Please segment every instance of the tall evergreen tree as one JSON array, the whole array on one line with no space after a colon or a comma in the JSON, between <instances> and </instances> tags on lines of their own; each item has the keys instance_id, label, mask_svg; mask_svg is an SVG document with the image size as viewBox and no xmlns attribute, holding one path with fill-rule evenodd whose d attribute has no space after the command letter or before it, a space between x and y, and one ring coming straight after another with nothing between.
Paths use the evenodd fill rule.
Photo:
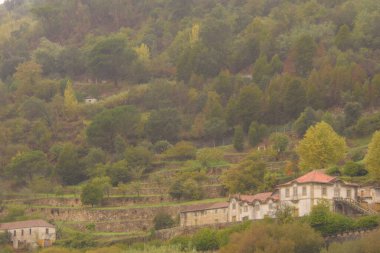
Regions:
<instances>
[{"instance_id":1,"label":"tall evergreen tree","mask_svg":"<svg viewBox=\"0 0 380 253\"><path fill-rule=\"evenodd\" d=\"M233 145L236 150L240 152L244 150L244 132L242 127L240 126L236 126L234 130Z\"/></svg>"},{"instance_id":2,"label":"tall evergreen tree","mask_svg":"<svg viewBox=\"0 0 380 253\"><path fill-rule=\"evenodd\" d=\"M307 35L303 35L296 41L294 49L295 57L295 65L297 74L301 76L306 77L310 72L313 68L313 59L317 49L317 46L314 40L311 36Z\"/></svg>"}]
</instances>

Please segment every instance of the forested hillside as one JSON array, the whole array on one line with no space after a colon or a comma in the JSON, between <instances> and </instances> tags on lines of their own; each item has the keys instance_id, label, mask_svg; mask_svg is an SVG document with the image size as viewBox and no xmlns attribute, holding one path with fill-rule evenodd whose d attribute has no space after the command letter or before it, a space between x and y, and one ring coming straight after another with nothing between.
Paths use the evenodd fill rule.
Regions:
<instances>
[{"instance_id":1,"label":"forested hillside","mask_svg":"<svg viewBox=\"0 0 380 253\"><path fill-rule=\"evenodd\" d=\"M56 246L67 249L53 248L41 252L191 252L197 251L249 252L378 252L377 232L371 233L356 242L332 245L323 251L326 237L353 230L377 228L379 224L378 216L348 218L330 211L330 207L320 202L308 216L295 221L293 209L276 209L276 219L266 219L251 226L244 223L221 229L205 229L164 242L159 236L169 232L173 236L180 223L179 211L188 206L225 204L228 194L253 194L276 190L277 185L287 182L311 170L320 170L349 182L370 185L380 184L380 0L6 0L0 6L0 223L40 218L52 222L57 230ZM11 252L8 233L0 233L0 252ZM130 249L131 243L152 241L148 246L137 243ZM91 248L117 246L96 250Z\"/></svg>"},{"instance_id":2,"label":"forested hillside","mask_svg":"<svg viewBox=\"0 0 380 253\"><path fill-rule=\"evenodd\" d=\"M34 191L50 191L36 186L76 185L89 179L109 177L113 186L140 178L149 173L157 159L178 160L196 159L196 148L234 144L235 150L240 151L268 142L277 144L276 160L289 160L291 170L297 171L298 158L293 148L309 127L322 120L330 124L337 133L351 139L367 137L380 128L380 115L377 111L380 101L380 2L375 0L117 0L7 0L0 8L0 164L1 186L15 190L30 188ZM358 149L339 160L362 161L365 151ZM204 150L203 168L209 159L221 157L219 151ZM89 97L99 99L96 104L86 104L84 99ZM283 154L290 140L290 154Z\"/></svg>"}]
</instances>

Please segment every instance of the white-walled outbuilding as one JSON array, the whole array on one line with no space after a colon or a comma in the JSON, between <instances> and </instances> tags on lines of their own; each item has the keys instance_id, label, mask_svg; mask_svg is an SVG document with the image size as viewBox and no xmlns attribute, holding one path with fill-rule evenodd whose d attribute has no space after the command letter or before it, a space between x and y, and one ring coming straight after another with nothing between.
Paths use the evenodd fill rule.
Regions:
<instances>
[{"instance_id":1,"label":"white-walled outbuilding","mask_svg":"<svg viewBox=\"0 0 380 253\"><path fill-rule=\"evenodd\" d=\"M30 220L28 221L20 221L16 222L4 223L0 224L0 232L6 232L10 234L10 238L14 248L16 249L29 248L34 248L38 246L43 247L48 247L52 245L56 239L56 230L55 226L43 220Z\"/></svg>"}]
</instances>

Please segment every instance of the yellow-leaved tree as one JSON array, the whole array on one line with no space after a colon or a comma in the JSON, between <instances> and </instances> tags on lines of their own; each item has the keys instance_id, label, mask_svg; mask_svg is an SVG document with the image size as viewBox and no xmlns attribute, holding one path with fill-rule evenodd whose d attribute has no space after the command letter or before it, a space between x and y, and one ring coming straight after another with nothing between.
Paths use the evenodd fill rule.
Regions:
<instances>
[{"instance_id":1,"label":"yellow-leaved tree","mask_svg":"<svg viewBox=\"0 0 380 253\"><path fill-rule=\"evenodd\" d=\"M74 91L72 82L69 80L67 83L64 93L64 105L65 109L68 113L72 115L75 114L78 108L78 102Z\"/></svg>"},{"instance_id":2,"label":"yellow-leaved tree","mask_svg":"<svg viewBox=\"0 0 380 253\"><path fill-rule=\"evenodd\" d=\"M190 35L190 43L193 44L199 41L199 37L200 25L198 24L194 24L192 27Z\"/></svg>"},{"instance_id":3,"label":"yellow-leaved tree","mask_svg":"<svg viewBox=\"0 0 380 253\"><path fill-rule=\"evenodd\" d=\"M134 48L136 53L137 53L139 60L144 63L148 63L150 59L150 50L148 46L146 44L142 43L139 47Z\"/></svg>"},{"instance_id":4,"label":"yellow-leaved tree","mask_svg":"<svg viewBox=\"0 0 380 253\"><path fill-rule=\"evenodd\" d=\"M307 131L303 139L300 141L296 150L300 158L300 166L305 170L320 169L324 169L336 164L345 157L347 151L347 147L345 139L337 134L330 125L324 122L320 122L314 126L311 126Z\"/></svg>"},{"instance_id":5,"label":"yellow-leaved tree","mask_svg":"<svg viewBox=\"0 0 380 253\"><path fill-rule=\"evenodd\" d=\"M368 148L368 152L365 158L365 163L369 172L371 177L376 180L380 182L380 131L376 131L373 135L371 142Z\"/></svg>"}]
</instances>

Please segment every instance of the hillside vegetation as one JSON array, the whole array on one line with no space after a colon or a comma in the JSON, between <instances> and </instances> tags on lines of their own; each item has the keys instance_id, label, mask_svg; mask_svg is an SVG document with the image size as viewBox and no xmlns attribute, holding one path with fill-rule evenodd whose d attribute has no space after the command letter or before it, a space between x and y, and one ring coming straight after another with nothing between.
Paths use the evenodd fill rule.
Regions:
<instances>
[{"instance_id":1,"label":"hillside vegetation","mask_svg":"<svg viewBox=\"0 0 380 253\"><path fill-rule=\"evenodd\" d=\"M324 169L327 173L360 183L380 183L380 101L380 0L64 0L6 0L0 7L0 222L37 218L51 219L59 228L59 245L76 249L110 244L140 236L150 238L154 228L167 228L178 224L178 213L180 206L225 201L227 194L272 191L275 186L312 169ZM202 231L215 245L216 235L222 252L243 252L250 244L250 235L269 234L256 242L269 240L271 244L283 243L290 252L297 252L299 233L310 233L310 252L320 252L322 241L308 225L281 240L269 237L272 232L282 235L288 226L295 228L297 224L275 226L266 224L242 232L239 244L227 244L229 232ZM180 243L147 248L153 252L175 252L188 249L189 238L176 238ZM374 235L352 244L334 245L323 252L342 252L349 248L369 244ZM120 246L92 252L145 252L144 247L128 248ZM76 213L83 220L65 221L54 214ZM104 221L92 213L119 219ZM64 249L53 249L42 252L71 252ZM95 103L85 102L89 99L96 99Z\"/></svg>"}]
</instances>

